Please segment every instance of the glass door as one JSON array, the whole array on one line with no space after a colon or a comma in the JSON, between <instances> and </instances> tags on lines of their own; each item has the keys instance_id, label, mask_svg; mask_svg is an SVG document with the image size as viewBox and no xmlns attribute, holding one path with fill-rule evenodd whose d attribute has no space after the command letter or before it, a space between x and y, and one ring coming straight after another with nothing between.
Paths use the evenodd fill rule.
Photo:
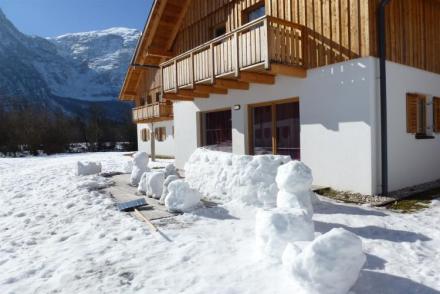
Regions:
<instances>
[{"instance_id":1,"label":"glass door","mask_svg":"<svg viewBox=\"0 0 440 294\"><path fill-rule=\"evenodd\" d=\"M285 155L290 155L294 159L300 159L300 132L299 109L299 103L298 102L294 103L285 103L276 105L276 116L275 120L276 126L276 154Z\"/></svg>"},{"instance_id":2,"label":"glass door","mask_svg":"<svg viewBox=\"0 0 440 294\"><path fill-rule=\"evenodd\" d=\"M273 141L272 143L273 137L272 114L272 108L269 104L269 106L256 107L252 108L253 112L252 114L253 120L252 126L253 130L253 144L252 148L255 155L268 154L273 154Z\"/></svg>"},{"instance_id":3,"label":"glass door","mask_svg":"<svg viewBox=\"0 0 440 294\"><path fill-rule=\"evenodd\" d=\"M251 120L250 124L252 137L250 149L252 154L258 155L263 154L271 154L288 155L295 159L300 159L300 124L299 101L284 101L271 103L260 106L251 106Z\"/></svg>"}]
</instances>

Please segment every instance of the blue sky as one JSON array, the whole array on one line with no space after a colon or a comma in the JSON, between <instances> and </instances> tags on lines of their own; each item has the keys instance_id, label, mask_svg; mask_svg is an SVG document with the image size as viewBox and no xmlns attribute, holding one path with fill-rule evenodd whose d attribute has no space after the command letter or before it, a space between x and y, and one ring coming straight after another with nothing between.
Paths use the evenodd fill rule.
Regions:
<instances>
[{"instance_id":1,"label":"blue sky","mask_svg":"<svg viewBox=\"0 0 440 294\"><path fill-rule=\"evenodd\" d=\"M0 7L6 15L14 24L23 33L45 37L56 36L67 33L104 29L112 27L127 27L131 28L142 29L148 16L148 13L151 6L152 0L0 0Z\"/></svg>"}]
</instances>

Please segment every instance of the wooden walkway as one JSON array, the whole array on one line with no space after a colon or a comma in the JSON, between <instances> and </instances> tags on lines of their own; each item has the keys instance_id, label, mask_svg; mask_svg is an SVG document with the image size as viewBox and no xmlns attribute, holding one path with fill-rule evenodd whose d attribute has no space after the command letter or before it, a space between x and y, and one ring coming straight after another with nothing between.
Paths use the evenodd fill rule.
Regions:
<instances>
[{"instance_id":1,"label":"wooden walkway","mask_svg":"<svg viewBox=\"0 0 440 294\"><path fill-rule=\"evenodd\" d=\"M137 208L142 214L145 217L150 220L155 220L172 217L178 214L168 212L164 205L160 205L158 200L146 197L138 192L136 187L129 185L130 175L128 174L122 174L111 177L115 183L114 185L106 189L118 202L124 202L134 200L141 198L145 198L148 205L143 207ZM130 214L136 216L133 212Z\"/></svg>"}]
</instances>

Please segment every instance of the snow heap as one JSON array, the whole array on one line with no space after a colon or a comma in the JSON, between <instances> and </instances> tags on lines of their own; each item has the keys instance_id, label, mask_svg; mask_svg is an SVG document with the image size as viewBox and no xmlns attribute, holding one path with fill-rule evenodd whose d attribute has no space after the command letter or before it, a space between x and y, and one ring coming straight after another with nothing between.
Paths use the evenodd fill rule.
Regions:
<instances>
[{"instance_id":1,"label":"snow heap","mask_svg":"<svg viewBox=\"0 0 440 294\"><path fill-rule=\"evenodd\" d=\"M133 169L133 161L131 160L129 160L125 162L124 165L123 169L126 174L131 174Z\"/></svg>"},{"instance_id":2,"label":"snow heap","mask_svg":"<svg viewBox=\"0 0 440 294\"><path fill-rule=\"evenodd\" d=\"M259 209L256 216L256 242L257 250L261 257L268 257L276 261L280 259L286 247L290 242L301 241L312 241L314 238L314 227L310 217L305 210L295 209L277 208L272 210L267 210Z\"/></svg>"},{"instance_id":3,"label":"snow heap","mask_svg":"<svg viewBox=\"0 0 440 294\"><path fill-rule=\"evenodd\" d=\"M168 187L170 183L179 179L180 178L176 175L169 175L165 180L163 184L162 193L162 195L159 202L161 204L165 204L165 200L167 195L168 195Z\"/></svg>"},{"instance_id":4,"label":"snow heap","mask_svg":"<svg viewBox=\"0 0 440 294\"><path fill-rule=\"evenodd\" d=\"M199 147L191 156L185 166L185 177L191 188L198 190L202 194L209 199L224 202L235 200L240 200L247 204L259 206L274 207L276 202L276 195L278 191L275 181L278 167L292 159L286 156L262 155L255 156L241 155L237 155L229 153L207 150Z\"/></svg>"},{"instance_id":5,"label":"snow heap","mask_svg":"<svg viewBox=\"0 0 440 294\"><path fill-rule=\"evenodd\" d=\"M100 162L85 161L78 161L77 164L76 175L80 176L84 176L98 174L101 172L102 168L102 166Z\"/></svg>"},{"instance_id":6,"label":"snow heap","mask_svg":"<svg viewBox=\"0 0 440 294\"><path fill-rule=\"evenodd\" d=\"M299 254L287 268L295 282L309 293L343 294L348 292L358 278L360 271L366 260L365 254L362 251L362 241L354 234L343 229L338 228L318 237Z\"/></svg>"},{"instance_id":7,"label":"snow heap","mask_svg":"<svg viewBox=\"0 0 440 294\"><path fill-rule=\"evenodd\" d=\"M175 180L170 183L168 187L169 191L165 199L165 205L168 210L172 212L188 212L195 208L199 204L201 199L201 195L197 190L191 189L188 183L183 180Z\"/></svg>"},{"instance_id":8,"label":"snow heap","mask_svg":"<svg viewBox=\"0 0 440 294\"><path fill-rule=\"evenodd\" d=\"M133 166L131 174L130 183L131 185L136 186L138 185L141 179L141 178L146 171L149 171L148 164L149 158L147 153L145 152L136 152L133 156Z\"/></svg>"},{"instance_id":9,"label":"snow heap","mask_svg":"<svg viewBox=\"0 0 440 294\"><path fill-rule=\"evenodd\" d=\"M284 267L295 282L306 293L313 293L340 294L347 293L357 279L360 271L366 259L365 255L362 250L362 242L359 237L343 229L335 229L319 237L314 240L313 210L311 198L312 194L311 187L313 180L311 169L301 162L297 161L292 161L279 167L276 180L279 190L277 198L277 208L270 210L259 210L256 215L256 249L260 257L267 258L271 261L282 261Z\"/></svg>"},{"instance_id":10,"label":"snow heap","mask_svg":"<svg viewBox=\"0 0 440 294\"><path fill-rule=\"evenodd\" d=\"M277 207L284 208L302 209L306 211L310 217L313 215L313 210L311 198L310 196L313 179L311 169L303 163L298 161L293 161L279 167L276 180L279 190L277 197Z\"/></svg>"},{"instance_id":11,"label":"snow heap","mask_svg":"<svg viewBox=\"0 0 440 294\"><path fill-rule=\"evenodd\" d=\"M165 179L169 177L170 176L178 176L178 173L176 168L174 164L171 163L165 166L165 175L164 173Z\"/></svg>"},{"instance_id":12,"label":"snow heap","mask_svg":"<svg viewBox=\"0 0 440 294\"><path fill-rule=\"evenodd\" d=\"M297 241L312 241L314 238L314 225L312 220L313 212L310 195L313 179L311 171L304 163L297 161L291 161L279 167L275 180L278 186L279 190L276 202L277 208L267 211L263 210L259 210L256 216L256 241L257 251L260 257L268 257L278 262L282 257L284 251L289 243Z\"/></svg>"}]
</instances>

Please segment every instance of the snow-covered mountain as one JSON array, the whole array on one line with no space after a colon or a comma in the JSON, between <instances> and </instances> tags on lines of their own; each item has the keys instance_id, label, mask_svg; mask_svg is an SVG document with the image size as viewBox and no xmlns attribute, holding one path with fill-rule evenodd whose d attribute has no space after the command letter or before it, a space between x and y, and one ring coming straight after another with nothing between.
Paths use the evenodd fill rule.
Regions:
<instances>
[{"instance_id":1,"label":"snow-covered mountain","mask_svg":"<svg viewBox=\"0 0 440 294\"><path fill-rule=\"evenodd\" d=\"M125 28L112 28L108 30L69 34L53 38L44 38L26 35L17 30L0 9L0 97L4 100L9 97L18 97L32 102L50 105L59 104L59 98L86 101L115 101L118 95L128 65L140 33L136 30Z\"/></svg>"}]
</instances>

